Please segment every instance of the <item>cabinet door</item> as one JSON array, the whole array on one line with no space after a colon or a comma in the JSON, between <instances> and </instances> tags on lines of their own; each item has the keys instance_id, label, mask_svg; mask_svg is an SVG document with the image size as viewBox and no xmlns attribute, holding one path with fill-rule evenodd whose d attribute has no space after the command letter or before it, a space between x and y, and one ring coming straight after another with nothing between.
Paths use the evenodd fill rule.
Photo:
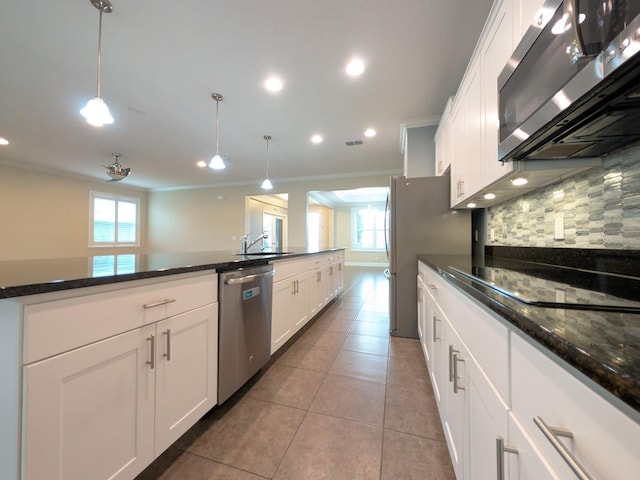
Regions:
<instances>
[{"instance_id":1,"label":"cabinet door","mask_svg":"<svg viewBox=\"0 0 640 480\"><path fill-rule=\"evenodd\" d=\"M322 274L322 270L318 268L311 271L308 282L309 282L309 304L310 318L314 317L318 313L322 307L323 302L323 298L321 296Z\"/></svg>"},{"instance_id":2,"label":"cabinet door","mask_svg":"<svg viewBox=\"0 0 640 480\"><path fill-rule=\"evenodd\" d=\"M295 283L292 280L289 279L273 283L272 308L271 343L271 354L273 355L293 334L293 323L292 318L294 318L295 311L292 302L294 294Z\"/></svg>"},{"instance_id":3,"label":"cabinet door","mask_svg":"<svg viewBox=\"0 0 640 480\"><path fill-rule=\"evenodd\" d=\"M445 418L447 413L446 402L446 391L449 381L448 347L446 343L445 330L447 320L437 303L430 296L430 320L427 327L433 333L431 345L432 351L431 357L432 367L430 371L431 381L441 418Z\"/></svg>"},{"instance_id":4,"label":"cabinet door","mask_svg":"<svg viewBox=\"0 0 640 480\"><path fill-rule=\"evenodd\" d=\"M294 328L293 334L297 331L306 324L310 317L309 312L309 294L310 276L306 273L298 276L294 281L294 295L295 315L293 328Z\"/></svg>"},{"instance_id":5,"label":"cabinet door","mask_svg":"<svg viewBox=\"0 0 640 480\"><path fill-rule=\"evenodd\" d=\"M511 171L513 162L502 163L498 161L499 124L498 103L498 77L508 61L513 49L513 29L514 25L513 16L512 0L502 0L490 26L484 43L481 52L483 87L484 137L482 157L483 161L482 180L483 185L489 185Z\"/></svg>"},{"instance_id":6,"label":"cabinet door","mask_svg":"<svg viewBox=\"0 0 640 480\"><path fill-rule=\"evenodd\" d=\"M417 280L417 326L419 338L424 351L425 339L425 311L426 293L424 284L418 275ZM428 364L428 354L425 350L425 359Z\"/></svg>"},{"instance_id":7,"label":"cabinet door","mask_svg":"<svg viewBox=\"0 0 640 480\"><path fill-rule=\"evenodd\" d=\"M464 345L454 330L446 322L445 327L445 337L447 348L447 361L448 381L446 385L446 415L444 423L444 431L456 477L460 479L464 478L466 441L465 440L466 431L465 426L468 383L467 369L470 360L469 355Z\"/></svg>"},{"instance_id":8,"label":"cabinet door","mask_svg":"<svg viewBox=\"0 0 640 480\"><path fill-rule=\"evenodd\" d=\"M483 371L474 359L467 359L467 398L468 402L466 414L467 418L467 440L466 456L468 460L465 479L476 479L480 480L497 478L496 447L496 437L502 437L506 442L508 438L508 407Z\"/></svg>"},{"instance_id":9,"label":"cabinet door","mask_svg":"<svg viewBox=\"0 0 640 480\"><path fill-rule=\"evenodd\" d=\"M131 479L154 459L154 371L151 364L152 344L156 339L154 326L147 326L61 354L25 367L24 371L25 393L23 404L25 425L23 433L24 479L84 480L89 479Z\"/></svg>"},{"instance_id":10,"label":"cabinet door","mask_svg":"<svg viewBox=\"0 0 640 480\"><path fill-rule=\"evenodd\" d=\"M159 455L210 409L216 404L217 384L218 303L214 303L170 318L157 324L156 371L156 424L155 455Z\"/></svg>"}]
</instances>

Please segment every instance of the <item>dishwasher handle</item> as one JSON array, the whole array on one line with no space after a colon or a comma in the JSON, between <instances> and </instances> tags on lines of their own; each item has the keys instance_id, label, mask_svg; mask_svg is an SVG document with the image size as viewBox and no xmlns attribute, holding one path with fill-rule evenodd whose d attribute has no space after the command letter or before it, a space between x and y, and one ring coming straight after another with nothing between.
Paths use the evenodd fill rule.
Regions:
<instances>
[{"instance_id":1,"label":"dishwasher handle","mask_svg":"<svg viewBox=\"0 0 640 480\"><path fill-rule=\"evenodd\" d=\"M273 276L275 273L275 271L270 271L268 272L248 275L241 277L232 278L225 280L225 284L231 285L235 285L247 283L259 278L266 276Z\"/></svg>"}]
</instances>

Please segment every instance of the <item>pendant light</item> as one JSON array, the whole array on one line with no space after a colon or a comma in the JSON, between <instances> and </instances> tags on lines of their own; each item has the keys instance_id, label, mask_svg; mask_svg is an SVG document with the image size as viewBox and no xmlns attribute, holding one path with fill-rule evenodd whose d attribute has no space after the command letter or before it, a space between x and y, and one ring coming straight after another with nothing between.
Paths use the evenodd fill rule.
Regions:
<instances>
[{"instance_id":1,"label":"pendant light","mask_svg":"<svg viewBox=\"0 0 640 480\"><path fill-rule=\"evenodd\" d=\"M101 90L101 43L102 21L102 13L112 13L112 6L109 0L90 0L91 4L99 10L98 54L97 55L97 94L93 99L89 100L86 106L79 111L86 119L89 124L95 126L102 126L105 124L112 124L114 120L107 105L100 96Z\"/></svg>"},{"instance_id":2,"label":"pendant light","mask_svg":"<svg viewBox=\"0 0 640 480\"><path fill-rule=\"evenodd\" d=\"M215 170L222 170L226 168L226 166L222 158L219 154L218 150L219 138L219 102L223 100L223 96L219 93L215 93L210 96L216 103L216 153L212 158L208 166Z\"/></svg>"},{"instance_id":3,"label":"pendant light","mask_svg":"<svg viewBox=\"0 0 640 480\"><path fill-rule=\"evenodd\" d=\"M274 187L269 179L269 141L273 138L269 135L264 135L263 139L265 139L267 143L266 164L266 175L265 180L261 183L261 188L265 190L270 190Z\"/></svg>"}]
</instances>

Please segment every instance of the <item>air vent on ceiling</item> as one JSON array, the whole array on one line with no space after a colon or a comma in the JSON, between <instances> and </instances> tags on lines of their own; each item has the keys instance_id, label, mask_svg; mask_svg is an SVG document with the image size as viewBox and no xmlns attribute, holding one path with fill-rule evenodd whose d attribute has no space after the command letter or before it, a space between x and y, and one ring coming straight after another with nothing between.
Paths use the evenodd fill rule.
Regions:
<instances>
[{"instance_id":1,"label":"air vent on ceiling","mask_svg":"<svg viewBox=\"0 0 640 480\"><path fill-rule=\"evenodd\" d=\"M347 146L353 146L362 145L363 143L363 141L361 140L356 140L354 141L349 141L345 142Z\"/></svg>"}]
</instances>

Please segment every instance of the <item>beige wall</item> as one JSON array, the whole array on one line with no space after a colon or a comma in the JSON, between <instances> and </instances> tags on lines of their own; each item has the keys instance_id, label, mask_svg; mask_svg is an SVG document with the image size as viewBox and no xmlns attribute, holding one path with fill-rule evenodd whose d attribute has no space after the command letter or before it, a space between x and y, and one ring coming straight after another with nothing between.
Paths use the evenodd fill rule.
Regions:
<instances>
[{"instance_id":1,"label":"beige wall","mask_svg":"<svg viewBox=\"0 0 640 480\"><path fill-rule=\"evenodd\" d=\"M0 164L0 260L16 260L21 259L82 257L93 254L112 253L118 249L89 248L89 224L90 190L118 194L140 198L141 222L141 247L133 250L145 253L147 233L146 228L147 191L129 188L122 184L100 182L96 182L57 175Z\"/></svg>"},{"instance_id":2,"label":"beige wall","mask_svg":"<svg viewBox=\"0 0 640 480\"><path fill-rule=\"evenodd\" d=\"M244 234L245 224L244 208L246 195L258 195L262 193L257 185L228 187L214 187L198 189L155 192L149 192L149 251L182 251L237 250L240 246L240 238ZM307 192L314 190L335 190L389 185L389 175L376 175L374 176L311 180L276 184L273 193L288 193L288 247L293 248L306 246L306 234ZM349 243L342 245L338 242L335 247L347 247Z\"/></svg>"}]
</instances>

